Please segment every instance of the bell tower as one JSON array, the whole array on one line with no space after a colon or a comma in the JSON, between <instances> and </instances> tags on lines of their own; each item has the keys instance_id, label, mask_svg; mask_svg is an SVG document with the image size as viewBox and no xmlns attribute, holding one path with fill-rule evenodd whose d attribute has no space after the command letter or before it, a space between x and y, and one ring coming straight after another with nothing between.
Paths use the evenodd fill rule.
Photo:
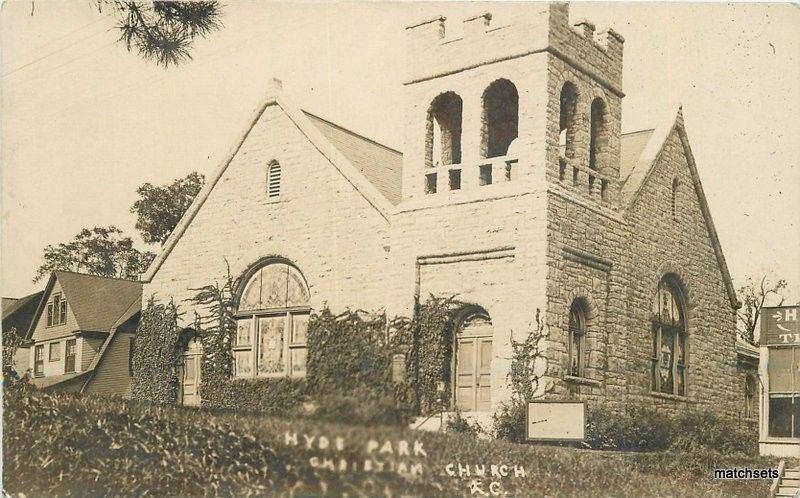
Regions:
<instances>
[{"instance_id":1,"label":"bell tower","mask_svg":"<svg viewBox=\"0 0 800 498\"><path fill-rule=\"evenodd\" d=\"M599 36L589 21L571 25L567 4L528 4L515 6L503 24L495 24L489 11L463 19L463 35L457 38L447 37L448 22L442 15L407 26L407 74L405 82L405 146L403 180L403 200L418 200L432 198L459 200L496 194L501 191L530 190L555 181L578 195L610 203L618 191L621 83L622 71L622 37L610 30Z\"/></svg>"}]
</instances>

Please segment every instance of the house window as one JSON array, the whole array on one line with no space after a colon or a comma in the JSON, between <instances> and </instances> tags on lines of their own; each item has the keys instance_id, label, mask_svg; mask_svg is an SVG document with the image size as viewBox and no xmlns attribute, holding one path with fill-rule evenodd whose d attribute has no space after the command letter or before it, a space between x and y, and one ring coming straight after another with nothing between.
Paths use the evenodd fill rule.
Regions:
<instances>
[{"instance_id":1,"label":"house window","mask_svg":"<svg viewBox=\"0 0 800 498\"><path fill-rule=\"evenodd\" d=\"M683 298L676 283L672 278L664 278L660 283L653 303L652 330L651 385L654 392L659 392L684 396L686 392L686 380L685 376L686 360L686 324Z\"/></svg>"},{"instance_id":2,"label":"house window","mask_svg":"<svg viewBox=\"0 0 800 498\"><path fill-rule=\"evenodd\" d=\"M482 157L489 158L507 155L510 145L518 135L518 113L519 101L517 89L513 83L505 79L500 79L490 84L483 94L482 134L481 149Z\"/></svg>"},{"instance_id":3,"label":"house window","mask_svg":"<svg viewBox=\"0 0 800 498\"><path fill-rule=\"evenodd\" d=\"M34 352L34 375L39 376L44 375L44 345L36 345Z\"/></svg>"},{"instance_id":4,"label":"house window","mask_svg":"<svg viewBox=\"0 0 800 498\"><path fill-rule=\"evenodd\" d=\"M447 92L441 94L434 99L428 111L426 131L426 166L431 167L444 165L457 164L461 162L462 107L462 98L453 92Z\"/></svg>"},{"instance_id":5,"label":"house window","mask_svg":"<svg viewBox=\"0 0 800 498\"><path fill-rule=\"evenodd\" d=\"M49 362L53 362L60 361L61 357L61 342L54 342L49 344L49 357L48 355Z\"/></svg>"},{"instance_id":6,"label":"house window","mask_svg":"<svg viewBox=\"0 0 800 498\"><path fill-rule=\"evenodd\" d=\"M488 164L484 165L479 165L479 186L492 185L492 164Z\"/></svg>"},{"instance_id":7,"label":"house window","mask_svg":"<svg viewBox=\"0 0 800 498\"><path fill-rule=\"evenodd\" d=\"M745 395L744 418L754 418L758 417L758 384L757 377L752 374L747 374L745 378Z\"/></svg>"},{"instance_id":8,"label":"house window","mask_svg":"<svg viewBox=\"0 0 800 498\"><path fill-rule=\"evenodd\" d=\"M65 373L70 373L76 371L76 339L68 339L65 344Z\"/></svg>"},{"instance_id":9,"label":"house window","mask_svg":"<svg viewBox=\"0 0 800 498\"><path fill-rule=\"evenodd\" d=\"M580 377L584 377L584 359L586 328L586 307L585 302L581 299L577 299L571 304L568 329L569 335L569 345L568 349L569 353L569 375Z\"/></svg>"},{"instance_id":10,"label":"house window","mask_svg":"<svg viewBox=\"0 0 800 498\"><path fill-rule=\"evenodd\" d=\"M310 296L304 278L296 268L284 263L273 263L262 267L254 272L247 282L242 291L237 312L237 326L233 349L234 357L234 376L239 377L278 377L282 376L301 377L305 375L306 363L306 336L310 310L308 303Z\"/></svg>"},{"instance_id":11,"label":"house window","mask_svg":"<svg viewBox=\"0 0 800 498\"><path fill-rule=\"evenodd\" d=\"M276 162L272 162L268 167L267 180L267 196L270 201L276 199L280 196L281 182L281 169L280 164Z\"/></svg>"},{"instance_id":12,"label":"house window","mask_svg":"<svg viewBox=\"0 0 800 498\"><path fill-rule=\"evenodd\" d=\"M66 314L67 305L66 300L61 293L54 293L52 298L47 307L47 327L61 325L66 324Z\"/></svg>"}]
</instances>

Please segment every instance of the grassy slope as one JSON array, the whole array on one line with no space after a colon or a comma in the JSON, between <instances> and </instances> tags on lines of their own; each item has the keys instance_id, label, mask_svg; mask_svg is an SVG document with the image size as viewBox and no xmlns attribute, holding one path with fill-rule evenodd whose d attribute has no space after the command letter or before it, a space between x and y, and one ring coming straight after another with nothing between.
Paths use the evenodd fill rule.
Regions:
<instances>
[{"instance_id":1,"label":"grassy slope","mask_svg":"<svg viewBox=\"0 0 800 498\"><path fill-rule=\"evenodd\" d=\"M360 427L306 420L289 421L258 416L142 404L102 398L45 394L7 388L4 401L4 488L9 492L30 495L191 495L212 494L235 495L271 495L292 491L301 497L323 494L433 496L469 496L468 480L450 477L442 471L448 463L524 465L526 477L501 479L502 489L513 496L575 496L579 495L624 496L766 496L769 481L713 481L706 470L698 472L697 467L769 466L777 463L766 459L724 458L701 454L629 454L473 440L467 436L421 433L393 427ZM422 478L404 477L396 473L354 472L338 473L310 468L309 457L325 456L363 461L367 456L365 449L369 440L421 440L428 457L380 458L423 463ZM346 447L342 452L286 446L285 431L344 438Z\"/></svg>"}]
</instances>

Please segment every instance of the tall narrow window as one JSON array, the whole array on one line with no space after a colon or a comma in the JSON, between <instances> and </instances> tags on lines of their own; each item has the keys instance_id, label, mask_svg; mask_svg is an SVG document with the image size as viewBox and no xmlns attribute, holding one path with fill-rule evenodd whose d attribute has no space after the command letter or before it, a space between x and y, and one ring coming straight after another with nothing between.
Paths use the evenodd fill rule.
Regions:
<instances>
[{"instance_id":1,"label":"tall narrow window","mask_svg":"<svg viewBox=\"0 0 800 498\"><path fill-rule=\"evenodd\" d=\"M40 376L44 375L44 344L35 346L34 353L34 376Z\"/></svg>"},{"instance_id":2,"label":"tall narrow window","mask_svg":"<svg viewBox=\"0 0 800 498\"><path fill-rule=\"evenodd\" d=\"M679 182L678 178L674 178L672 183L671 202L671 212L673 217L677 217L677 197L679 186Z\"/></svg>"},{"instance_id":3,"label":"tall narrow window","mask_svg":"<svg viewBox=\"0 0 800 498\"><path fill-rule=\"evenodd\" d=\"M507 155L509 147L518 135L518 117L519 99L517 90L513 83L505 79L499 79L492 83L483 93L482 134L481 149L482 157L489 158Z\"/></svg>"},{"instance_id":4,"label":"tall narrow window","mask_svg":"<svg viewBox=\"0 0 800 498\"><path fill-rule=\"evenodd\" d=\"M577 90L574 84L567 82L562 87L560 98L559 125L559 153L561 158L572 158L574 154L574 147L573 147L576 129Z\"/></svg>"},{"instance_id":5,"label":"tall narrow window","mask_svg":"<svg viewBox=\"0 0 800 498\"><path fill-rule=\"evenodd\" d=\"M653 303L652 330L651 384L653 391L684 396L686 393L686 380L685 376L686 360L686 324L683 298L675 281L671 278L664 278L660 283Z\"/></svg>"},{"instance_id":6,"label":"tall narrow window","mask_svg":"<svg viewBox=\"0 0 800 498\"><path fill-rule=\"evenodd\" d=\"M758 384L757 377L753 374L748 373L745 378L745 395L744 418L758 418Z\"/></svg>"},{"instance_id":7,"label":"tall narrow window","mask_svg":"<svg viewBox=\"0 0 800 498\"><path fill-rule=\"evenodd\" d=\"M310 310L308 306L309 292L304 279L297 269L285 263L276 262L262 267L254 272L247 282L242 291L237 312L237 328L233 347L234 359L234 376L239 377L273 377L284 376L301 377L305 375L306 355L306 335Z\"/></svg>"},{"instance_id":8,"label":"tall narrow window","mask_svg":"<svg viewBox=\"0 0 800 498\"><path fill-rule=\"evenodd\" d=\"M276 162L273 162L269 165L267 177L267 193L268 199L276 199L280 196L281 184L281 169L280 164Z\"/></svg>"},{"instance_id":9,"label":"tall narrow window","mask_svg":"<svg viewBox=\"0 0 800 498\"><path fill-rule=\"evenodd\" d=\"M66 300L61 292L52 294L52 298L47 305L47 327L61 325L66 324L67 310L67 305Z\"/></svg>"},{"instance_id":10,"label":"tall narrow window","mask_svg":"<svg viewBox=\"0 0 800 498\"><path fill-rule=\"evenodd\" d=\"M453 92L446 92L436 97L428 110L426 136L426 166L431 167L454 164L459 164L461 160L462 108L462 99Z\"/></svg>"},{"instance_id":11,"label":"tall narrow window","mask_svg":"<svg viewBox=\"0 0 800 498\"><path fill-rule=\"evenodd\" d=\"M602 166L602 156L605 152L607 139L606 134L606 112L605 105L602 99L596 97L591 105L590 130L589 167L594 170L600 170Z\"/></svg>"},{"instance_id":12,"label":"tall narrow window","mask_svg":"<svg viewBox=\"0 0 800 498\"><path fill-rule=\"evenodd\" d=\"M76 339L71 339L66 341L65 346L65 373L70 373L76 371Z\"/></svg>"},{"instance_id":13,"label":"tall narrow window","mask_svg":"<svg viewBox=\"0 0 800 498\"><path fill-rule=\"evenodd\" d=\"M571 304L568 329L569 335L569 343L568 347L569 355L569 375L580 377L584 377L584 358L586 327L586 320L585 303L582 299L577 299Z\"/></svg>"}]
</instances>

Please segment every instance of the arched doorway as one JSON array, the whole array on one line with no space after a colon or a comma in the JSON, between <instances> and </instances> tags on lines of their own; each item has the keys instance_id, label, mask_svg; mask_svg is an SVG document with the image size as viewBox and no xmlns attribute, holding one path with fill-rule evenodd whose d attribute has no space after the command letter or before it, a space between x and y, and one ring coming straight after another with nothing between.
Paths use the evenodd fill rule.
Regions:
<instances>
[{"instance_id":1,"label":"arched doorway","mask_svg":"<svg viewBox=\"0 0 800 498\"><path fill-rule=\"evenodd\" d=\"M491 390L492 338L493 334L491 321L488 315L482 311L473 310L468 312L458 327L455 340L454 391L456 408L462 411L489 411L491 407Z\"/></svg>"},{"instance_id":2,"label":"arched doorway","mask_svg":"<svg viewBox=\"0 0 800 498\"><path fill-rule=\"evenodd\" d=\"M179 375L180 381L180 399L182 405L189 406L200 406L200 394L199 390L201 379L201 368L202 344L198 338L194 338L188 343L187 347L182 356L181 370Z\"/></svg>"}]
</instances>

